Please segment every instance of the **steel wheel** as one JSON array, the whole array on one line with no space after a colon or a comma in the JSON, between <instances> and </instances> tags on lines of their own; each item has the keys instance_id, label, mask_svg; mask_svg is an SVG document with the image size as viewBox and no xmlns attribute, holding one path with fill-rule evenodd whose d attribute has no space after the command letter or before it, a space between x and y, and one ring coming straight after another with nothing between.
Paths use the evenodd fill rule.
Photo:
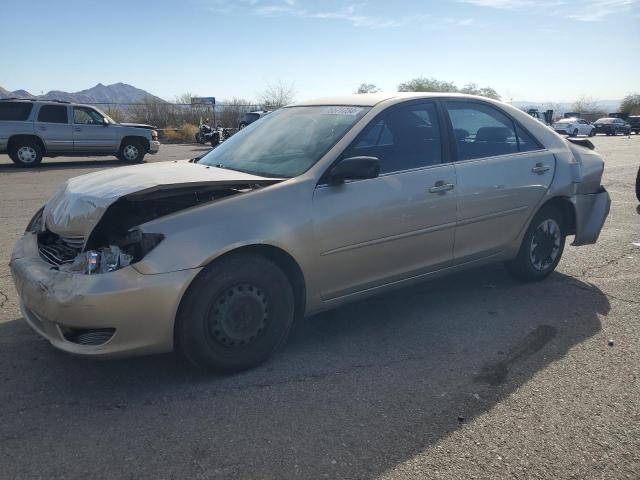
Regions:
<instances>
[{"instance_id":1,"label":"steel wheel","mask_svg":"<svg viewBox=\"0 0 640 480\"><path fill-rule=\"evenodd\" d=\"M539 224L533 234L530 246L529 252L531 263L536 270L541 271L545 270L554 263L559 254L562 237L561 228L554 219L548 218Z\"/></svg>"},{"instance_id":2,"label":"steel wheel","mask_svg":"<svg viewBox=\"0 0 640 480\"><path fill-rule=\"evenodd\" d=\"M21 146L17 151L16 154L20 162L24 164L33 164L37 159L37 153L35 149L30 145Z\"/></svg>"},{"instance_id":3,"label":"steel wheel","mask_svg":"<svg viewBox=\"0 0 640 480\"><path fill-rule=\"evenodd\" d=\"M214 300L209 317L209 333L212 340L228 348L236 348L251 344L259 338L267 325L269 313L269 305L265 293L255 285L245 283L226 289Z\"/></svg>"}]
</instances>

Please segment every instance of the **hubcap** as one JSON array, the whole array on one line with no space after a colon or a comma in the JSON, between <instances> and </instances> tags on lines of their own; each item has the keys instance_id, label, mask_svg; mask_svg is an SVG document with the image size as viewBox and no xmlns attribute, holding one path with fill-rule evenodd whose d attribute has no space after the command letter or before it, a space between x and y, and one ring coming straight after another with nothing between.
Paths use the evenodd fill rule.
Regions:
<instances>
[{"instance_id":1,"label":"hubcap","mask_svg":"<svg viewBox=\"0 0 640 480\"><path fill-rule=\"evenodd\" d=\"M37 157L37 154L34 148L30 146L24 146L19 148L17 152L17 156L20 161L24 163L34 163Z\"/></svg>"},{"instance_id":2,"label":"hubcap","mask_svg":"<svg viewBox=\"0 0 640 480\"><path fill-rule=\"evenodd\" d=\"M227 289L218 296L213 303L209 318L209 330L212 338L217 342L227 347L240 347L252 343L263 334L268 318L269 304L263 291L254 285L248 284L241 284Z\"/></svg>"},{"instance_id":3,"label":"hubcap","mask_svg":"<svg viewBox=\"0 0 640 480\"><path fill-rule=\"evenodd\" d=\"M541 271L545 270L554 263L559 253L562 236L560 227L556 221L552 219L546 219L538 225L533 235L530 248L530 259L532 264L536 270Z\"/></svg>"},{"instance_id":4,"label":"hubcap","mask_svg":"<svg viewBox=\"0 0 640 480\"><path fill-rule=\"evenodd\" d=\"M127 160L135 160L138 156L139 153L138 148L132 145L127 145L123 150L123 154Z\"/></svg>"}]
</instances>

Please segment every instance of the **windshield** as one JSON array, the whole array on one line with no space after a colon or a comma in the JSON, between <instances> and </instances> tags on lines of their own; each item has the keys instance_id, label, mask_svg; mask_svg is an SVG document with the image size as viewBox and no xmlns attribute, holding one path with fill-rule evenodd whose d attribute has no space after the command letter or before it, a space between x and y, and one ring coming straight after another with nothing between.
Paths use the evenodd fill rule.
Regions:
<instances>
[{"instance_id":1,"label":"windshield","mask_svg":"<svg viewBox=\"0 0 640 480\"><path fill-rule=\"evenodd\" d=\"M303 173L316 163L330 148L334 146L359 119L368 111L370 107L332 106L306 106L284 108L274 112L249 125L203 157L199 163L267 177L294 177Z\"/></svg>"}]
</instances>

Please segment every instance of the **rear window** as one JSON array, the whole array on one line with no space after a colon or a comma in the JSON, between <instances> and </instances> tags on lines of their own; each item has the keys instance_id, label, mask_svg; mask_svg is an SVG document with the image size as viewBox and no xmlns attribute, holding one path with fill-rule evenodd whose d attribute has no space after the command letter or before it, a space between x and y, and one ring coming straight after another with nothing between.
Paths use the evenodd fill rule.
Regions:
<instances>
[{"instance_id":1,"label":"rear window","mask_svg":"<svg viewBox=\"0 0 640 480\"><path fill-rule=\"evenodd\" d=\"M593 123L600 124L612 124L617 119L611 118L603 118L599 119L595 122Z\"/></svg>"},{"instance_id":2,"label":"rear window","mask_svg":"<svg viewBox=\"0 0 640 480\"><path fill-rule=\"evenodd\" d=\"M0 102L0 121L26 121L30 114L33 107L33 103L19 102Z\"/></svg>"},{"instance_id":3,"label":"rear window","mask_svg":"<svg viewBox=\"0 0 640 480\"><path fill-rule=\"evenodd\" d=\"M38 122L57 123L68 123L67 107L59 105L43 105L40 109L38 116Z\"/></svg>"}]
</instances>

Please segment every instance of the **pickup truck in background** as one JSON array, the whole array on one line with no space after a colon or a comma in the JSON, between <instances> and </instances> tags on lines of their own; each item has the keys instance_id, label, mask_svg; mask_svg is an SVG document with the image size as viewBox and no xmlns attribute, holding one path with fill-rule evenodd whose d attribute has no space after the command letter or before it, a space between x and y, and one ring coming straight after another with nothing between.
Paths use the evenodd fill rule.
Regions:
<instances>
[{"instance_id":1,"label":"pickup truck in background","mask_svg":"<svg viewBox=\"0 0 640 480\"><path fill-rule=\"evenodd\" d=\"M58 101L30 100L22 99L1 99L0 104L0 153L8 153L13 162L22 167L33 167L39 164L43 157L70 156L103 156L114 155L125 163L141 163L146 153L155 154L160 149L156 131L150 125L118 123L94 106Z\"/></svg>"}]
</instances>

